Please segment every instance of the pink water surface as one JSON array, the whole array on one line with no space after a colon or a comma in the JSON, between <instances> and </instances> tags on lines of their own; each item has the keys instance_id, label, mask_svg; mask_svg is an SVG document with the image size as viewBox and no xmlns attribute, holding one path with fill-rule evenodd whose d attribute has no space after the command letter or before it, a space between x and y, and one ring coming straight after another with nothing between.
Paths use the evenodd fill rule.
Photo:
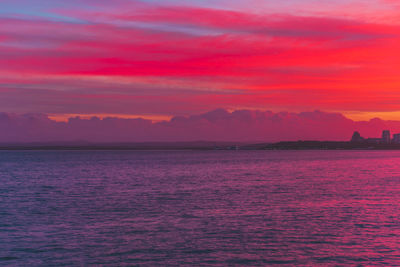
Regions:
<instances>
[{"instance_id":1,"label":"pink water surface","mask_svg":"<svg viewBox=\"0 0 400 267\"><path fill-rule=\"evenodd\" d=\"M68 266L99 265L119 266L124 265L205 265L224 266L228 265L341 266L400 265L400 152L394 151L156 151L2 151L0 155L0 265L64 265Z\"/></svg>"}]
</instances>

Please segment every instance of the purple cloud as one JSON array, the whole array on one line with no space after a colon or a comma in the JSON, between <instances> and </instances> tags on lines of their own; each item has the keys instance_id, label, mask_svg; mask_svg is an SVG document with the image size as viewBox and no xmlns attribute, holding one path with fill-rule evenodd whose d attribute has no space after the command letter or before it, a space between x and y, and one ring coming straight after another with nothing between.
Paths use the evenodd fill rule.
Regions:
<instances>
[{"instance_id":1,"label":"purple cloud","mask_svg":"<svg viewBox=\"0 0 400 267\"><path fill-rule=\"evenodd\" d=\"M50 142L65 141L110 142L180 141L229 141L252 142L272 142L286 140L348 140L354 130L359 130L363 136L379 136L381 130L388 129L395 131L400 131L400 121L386 121L378 119L367 121L357 122L349 119L338 113L328 113L319 111L298 113L261 111L253 110L239 110L231 112L222 109L218 109L211 112L184 117L175 117L168 121L153 123L152 121L143 119L100 118L94 117L89 119L71 118L66 122L56 122L41 114L32 114L18 115L6 113L0 113L0 143Z\"/></svg>"}]
</instances>

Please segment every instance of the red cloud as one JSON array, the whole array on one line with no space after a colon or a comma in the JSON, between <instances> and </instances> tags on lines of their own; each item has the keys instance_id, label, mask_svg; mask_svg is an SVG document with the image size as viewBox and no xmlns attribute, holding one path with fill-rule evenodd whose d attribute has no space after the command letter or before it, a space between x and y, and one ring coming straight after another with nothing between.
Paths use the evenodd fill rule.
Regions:
<instances>
[{"instance_id":1,"label":"red cloud","mask_svg":"<svg viewBox=\"0 0 400 267\"><path fill-rule=\"evenodd\" d=\"M16 112L25 112L29 106L32 110L47 113L82 113L185 114L207 110L217 107L231 108L268 106L281 109L302 110L312 108L335 110L398 110L399 62L399 26L380 25L339 19L282 15L263 16L240 12L183 7L159 7L145 5L129 13L114 9L106 14L103 10L97 20L90 14L84 14L85 23L42 20L0 18L0 69L1 89L0 106Z\"/></svg>"}]
</instances>

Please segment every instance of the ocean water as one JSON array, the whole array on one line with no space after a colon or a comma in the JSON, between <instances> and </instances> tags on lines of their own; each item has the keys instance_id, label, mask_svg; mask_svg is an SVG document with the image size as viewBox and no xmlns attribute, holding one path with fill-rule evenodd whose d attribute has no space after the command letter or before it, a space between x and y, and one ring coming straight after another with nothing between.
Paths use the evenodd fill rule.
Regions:
<instances>
[{"instance_id":1,"label":"ocean water","mask_svg":"<svg viewBox=\"0 0 400 267\"><path fill-rule=\"evenodd\" d=\"M91 265L114 266L175 266L179 265L202 266L275 266L400 266L400 152L394 151L1 151L0 156L0 266L84 266Z\"/></svg>"}]
</instances>

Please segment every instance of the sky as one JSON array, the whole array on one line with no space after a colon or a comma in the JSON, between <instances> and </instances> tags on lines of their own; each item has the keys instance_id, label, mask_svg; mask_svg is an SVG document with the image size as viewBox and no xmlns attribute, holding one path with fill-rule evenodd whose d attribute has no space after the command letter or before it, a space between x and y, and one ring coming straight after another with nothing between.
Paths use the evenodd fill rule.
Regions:
<instances>
[{"instance_id":1,"label":"sky","mask_svg":"<svg viewBox=\"0 0 400 267\"><path fill-rule=\"evenodd\" d=\"M400 2L395 0L209 0L167 0L161 1L113 0L1 0L0 5L0 111L9 114L44 114L55 121L67 121L69 117L81 116L81 118L98 117L141 118L158 122L178 116L191 116L222 108L231 112L239 110L267 110L275 113L286 112L298 114L318 110L330 113L339 113L353 120L367 120L377 117L387 120L400 120Z\"/></svg>"}]
</instances>

